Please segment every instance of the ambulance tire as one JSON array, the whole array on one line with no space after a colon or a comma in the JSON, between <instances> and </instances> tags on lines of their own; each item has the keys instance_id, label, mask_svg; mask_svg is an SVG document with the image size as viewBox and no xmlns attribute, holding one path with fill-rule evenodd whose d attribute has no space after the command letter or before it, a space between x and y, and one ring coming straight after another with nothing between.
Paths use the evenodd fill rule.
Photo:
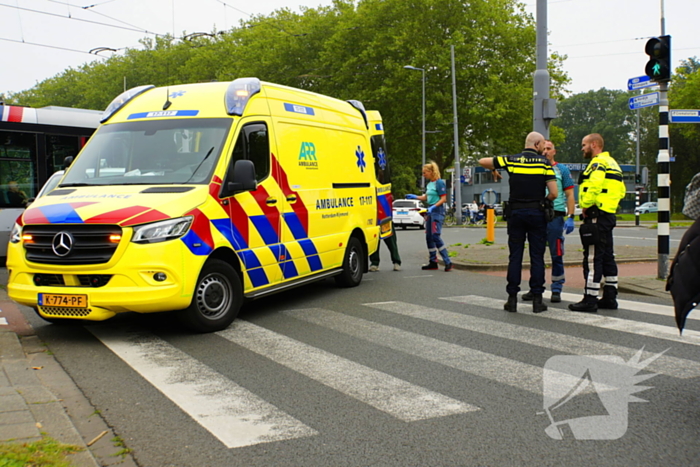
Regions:
<instances>
[{"instance_id":1,"label":"ambulance tire","mask_svg":"<svg viewBox=\"0 0 700 467\"><path fill-rule=\"evenodd\" d=\"M361 243L356 237L350 237L345 253L341 274L335 276L336 283L341 287L354 287L360 285L365 268L364 261L365 255Z\"/></svg>"},{"instance_id":2,"label":"ambulance tire","mask_svg":"<svg viewBox=\"0 0 700 467\"><path fill-rule=\"evenodd\" d=\"M235 269L225 262L217 259L210 259L203 267L198 278L191 303L189 307L179 312L180 319L188 328L196 332L205 333L219 331L227 328L233 321L241 308L243 296L241 282Z\"/></svg>"}]
</instances>

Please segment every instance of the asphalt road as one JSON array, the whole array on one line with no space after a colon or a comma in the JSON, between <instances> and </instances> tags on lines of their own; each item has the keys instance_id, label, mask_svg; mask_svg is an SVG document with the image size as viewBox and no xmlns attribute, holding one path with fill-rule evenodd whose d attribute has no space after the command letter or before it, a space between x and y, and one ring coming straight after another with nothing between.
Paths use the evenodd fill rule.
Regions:
<instances>
[{"instance_id":1,"label":"asphalt road","mask_svg":"<svg viewBox=\"0 0 700 467\"><path fill-rule=\"evenodd\" d=\"M568 300L537 316L524 304L516 315L502 311L504 280L467 271L420 271L426 256L423 231L398 231L403 271L392 272L387 249L382 245L380 272L367 274L359 288L339 289L329 280L248 304L232 327L220 334L194 335L182 330L169 315L139 316L131 313L97 325L48 325L22 307L35 330L142 467L185 466L512 466L516 465L677 466L697 465L700 453L700 404L697 397L700 378L700 320L691 319L684 337L679 337L669 308L656 299L627 295L621 309L592 316L565 311ZM484 232L450 228L444 233L448 243L480 240ZM647 403L629 402L635 372L655 376L637 384L650 388L635 395ZM630 371L636 353L644 347L642 361L665 350L657 360ZM628 230L635 241L642 241L647 231ZM608 363L584 356L607 356ZM547 434L561 433L564 439L554 439ZM572 394L570 403L555 404ZM551 420L564 423L549 428ZM561 372L573 375L559 380Z\"/></svg>"}]
</instances>

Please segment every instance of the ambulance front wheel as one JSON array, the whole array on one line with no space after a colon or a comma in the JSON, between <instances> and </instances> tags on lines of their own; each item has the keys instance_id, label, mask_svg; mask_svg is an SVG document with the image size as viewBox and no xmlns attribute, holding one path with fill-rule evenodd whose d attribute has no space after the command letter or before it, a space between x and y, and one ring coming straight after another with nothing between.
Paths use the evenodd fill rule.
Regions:
<instances>
[{"instance_id":1,"label":"ambulance front wheel","mask_svg":"<svg viewBox=\"0 0 700 467\"><path fill-rule=\"evenodd\" d=\"M335 276L336 283L342 287L354 287L360 284L364 270L364 259L367 255L363 251L361 243L357 238L351 237L346 248L341 274Z\"/></svg>"},{"instance_id":2,"label":"ambulance front wheel","mask_svg":"<svg viewBox=\"0 0 700 467\"><path fill-rule=\"evenodd\" d=\"M236 317L241 307L243 295L241 282L235 269L225 262L217 259L210 259L203 267L196 284L191 304L188 308L180 311L180 316L185 325L194 331L203 333L219 331L228 327Z\"/></svg>"}]
</instances>

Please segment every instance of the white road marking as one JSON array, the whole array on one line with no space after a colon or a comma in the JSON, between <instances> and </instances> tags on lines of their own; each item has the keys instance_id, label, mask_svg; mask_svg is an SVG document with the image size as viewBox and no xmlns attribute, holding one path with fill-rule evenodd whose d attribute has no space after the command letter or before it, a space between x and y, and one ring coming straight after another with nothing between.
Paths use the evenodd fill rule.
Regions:
<instances>
[{"instance_id":1,"label":"white road marking","mask_svg":"<svg viewBox=\"0 0 700 467\"><path fill-rule=\"evenodd\" d=\"M386 347L485 378L489 379L537 394L542 394L542 367L535 366L461 346L418 334L394 328L366 320L323 309L303 309L283 312L298 319L319 325L378 345Z\"/></svg>"},{"instance_id":2,"label":"white road marking","mask_svg":"<svg viewBox=\"0 0 700 467\"><path fill-rule=\"evenodd\" d=\"M628 300L617 299L618 304L618 308L639 312L659 315L669 317L675 319L674 309L672 306L647 303ZM567 301L578 302L583 298L583 294L561 293L561 298ZM545 291L544 296L548 299L551 295L551 291ZM687 319L700 320L700 318L689 317Z\"/></svg>"},{"instance_id":3,"label":"white road marking","mask_svg":"<svg viewBox=\"0 0 700 467\"><path fill-rule=\"evenodd\" d=\"M628 358L639 350L558 333L458 313L401 302L382 302L365 304L370 307L469 331L524 343L576 355L616 355ZM649 365L648 370L680 378L691 378L700 376L700 363L689 360L664 355ZM469 304L491 308L496 308L502 311L504 301L484 297L470 296ZM646 353L645 359L654 353Z\"/></svg>"},{"instance_id":4,"label":"white road marking","mask_svg":"<svg viewBox=\"0 0 700 467\"><path fill-rule=\"evenodd\" d=\"M403 421L415 421L479 410L479 408L445 396L343 358L250 323L236 320L229 328L217 334L251 351L259 354L308 377L371 406Z\"/></svg>"},{"instance_id":5,"label":"white road marking","mask_svg":"<svg viewBox=\"0 0 700 467\"><path fill-rule=\"evenodd\" d=\"M316 431L297 420L159 338L147 332L129 332L125 329L111 325L85 327L145 379L229 448L239 447L316 435Z\"/></svg>"},{"instance_id":6,"label":"white road marking","mask_svg":"<svg viewBox=\"0 0 700 467\"><path fill-rule=\"evenodd\" d=\"M530 305L519 305L519 313L525 312L542 319L552 319L572 323L582 324L596 327L667 340L694 345L700 345L700 332L687 329L681 337L676 327L666 326L606 316L599 313L581 313L553 307L550 303L548 311L540 314L532 314ZM467 304L476 305L503 311L503 299L499 300L491 298L472 295L449 297L441 299Z\"/></svg>"},{"instance_id":7,"label":"white road marking","mask_svg":"<svg viewBox=\"0 0 700 467\"><path fill-rule=\"evenodd\" d=\"M640 240L657 242L657 237L649 238L645 237L641 237L625 236L614 235L614 239L629 239ZM671 242L680 242L680 239L670 239Z\"/></svg>"}]
</instances>

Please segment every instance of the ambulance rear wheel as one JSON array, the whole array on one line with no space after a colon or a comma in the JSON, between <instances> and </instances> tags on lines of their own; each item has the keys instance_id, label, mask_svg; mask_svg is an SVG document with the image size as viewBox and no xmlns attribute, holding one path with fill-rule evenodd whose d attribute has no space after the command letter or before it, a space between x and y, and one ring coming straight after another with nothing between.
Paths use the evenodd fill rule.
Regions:
<instances>
[{"instance_id":1,"label":"ambulance rear wheel","mask_svg":"<svg viewBox=\"0 0 700 467\"><path fill-rule=\"evenodd\" d=\"M180 311L180 317L186 326L196 332L205 333L223 330L231 324L239 312L242 302L242 286L237 273L233 267L221 260L212 259L208 261L202 269L196 284L191 304L188 308Z\"/></svg>"},{"instance_id":2,"label":"ambulance rear wheel","mask_svg":"<svg viewBox=\"0 0 700 467\"><path fill-rule=\"evenodd\" d=\"M336 283L342 287L354 287L360 284L363 274L365 268L364 259L366 256L363 252L362 246L359 240L354 237L350 237L345 253L342 269L342 274L335 276Z\"/></svg>"}]
</instances>

